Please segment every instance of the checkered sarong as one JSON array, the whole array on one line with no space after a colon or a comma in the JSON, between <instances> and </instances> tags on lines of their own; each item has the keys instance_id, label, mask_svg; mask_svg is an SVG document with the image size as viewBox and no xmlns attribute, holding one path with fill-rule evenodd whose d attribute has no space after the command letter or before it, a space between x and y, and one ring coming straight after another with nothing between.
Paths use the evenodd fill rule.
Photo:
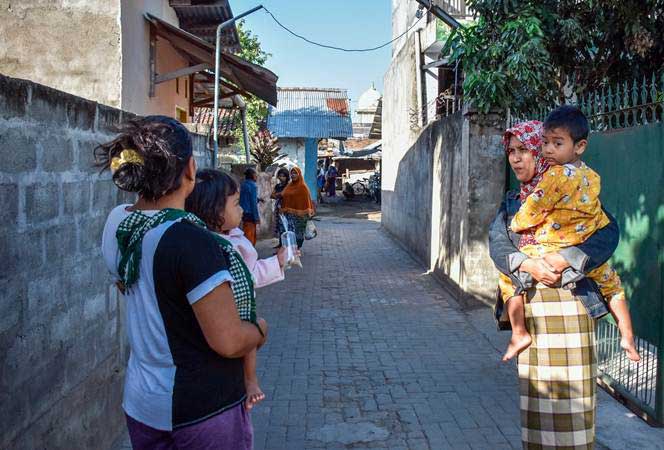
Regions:
<instances>
[{"instance_id":1,"label":"checkered sarong","mask_svg":"<svg viewBox=\"0 0 664 450\"><path fill-rule=\"evenodd\" d=\"M576 450L593 448L595 436L596 381L597 371L594 323L581 303L568 290L541 288L529 291L525 308L527 328L533 339L532 345L518 356L518 365L523 449L565 449Z\"/></svg>"}]
</instances>

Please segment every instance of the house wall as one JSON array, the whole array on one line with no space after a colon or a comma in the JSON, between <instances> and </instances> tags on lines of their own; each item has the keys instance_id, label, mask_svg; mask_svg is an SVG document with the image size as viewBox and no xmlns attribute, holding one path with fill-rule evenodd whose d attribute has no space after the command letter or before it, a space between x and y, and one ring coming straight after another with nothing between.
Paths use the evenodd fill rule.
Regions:
<instances>
[{"instance_id":1,"label":"house wall","mask_svg":"<svg viewBox=\"0 0 664 450\"><path fill-rule=\"evenodd\" d=\"M415 16L419 4L414 0L392 0L392 37L393 39L402 34L417 20ZM426 19L424 17L418 24L418 26L408 35L395 41L392 46L392 56L398 54L406 43L406 39L411 37L413 32L422 26Z\"/></svg>"},{"instance_id":2,"label":"house wall","mask_svg":"<svg viewBox=\"0 0 664 450\"><path fill-rule=\"evenodd\" d=\"M148 12L177 26L178 20L174 10L168 4L168 0L132 0L40 1L32 0L0 5L0 72L9 76L27 79L79 96L141 115L158 114L176 117L175 105L189 112L188 80L186 76L179 79L179 95L176 91L176 79L156 85L155 97L149 98L149 27L143 13ZM188 63L164 40L157 40L157 74L184 67Z\"/></svg>"},{"instance_id":3,"label":"house wall","mask_svg":"<svg viewBox=\"0 0 664 450\"><path fill-rule=\"evenodd\" d=\"M60 0L46 1L30 0L26 1L0 1L0 73L13 77L32 80L78 96L116 107L121 107L122 64L120 18L120 1L103 0L69 1Z\"/></svg>"},{"instance_id":4,"label":"house wall","mask_svg":"<svg viewBox=\"0 0 664 450\"><path fill-rule=\"evenodd\" d=\"M155 97L149 97L149 82L150 78L149 57L150 38L149 25L144 16L146 12L179 27L179 22L177 16L166 0L121 0L122 46L123 55L122 66L122 109L141 115L160 114L176 118L175 105L179 106L188 113L191 93L186 94L188 89L188 77L179 78L179 93L176 92L176 79L155 85ZM189 64L166 40L158 38L156 54L156 73L165 73L185 67Z\"/></svg>"},{"instance_id":5,"label":"house wall","mask_svg":"<svg viewBox=\"0 0 664 450\"><path fill-rule=\"evenodd\" d=\"M299 139L291 138L279 138L278 143L281 147L280 154L288 156L299 168L304 168L305 160L305 140L298 138Z\"/></svg>"}]
</instances>

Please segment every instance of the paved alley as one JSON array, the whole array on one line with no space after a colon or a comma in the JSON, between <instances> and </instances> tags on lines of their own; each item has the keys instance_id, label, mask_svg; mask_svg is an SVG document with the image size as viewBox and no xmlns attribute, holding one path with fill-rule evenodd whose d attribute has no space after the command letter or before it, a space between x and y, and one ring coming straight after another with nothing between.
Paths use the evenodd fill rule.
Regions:
<instances>
[{"instance_id":1,"label":"paved alley","mask_svg":"<svg viewBox=\"0 0 664 450\"><path fill-rule=\"evenodd\" d=\"M498 449L521 448L515 369L499 363L499 353L468 321L449 295L373 221L326 217L318 224L320 237L304 245L304 268L290 271L286 282L258 291L259 314L266 317L271 326L269 343L259 354L259 375L268 399L253 412L256 450L370 448L409 449Z\"/></svg>"}]
</instances>

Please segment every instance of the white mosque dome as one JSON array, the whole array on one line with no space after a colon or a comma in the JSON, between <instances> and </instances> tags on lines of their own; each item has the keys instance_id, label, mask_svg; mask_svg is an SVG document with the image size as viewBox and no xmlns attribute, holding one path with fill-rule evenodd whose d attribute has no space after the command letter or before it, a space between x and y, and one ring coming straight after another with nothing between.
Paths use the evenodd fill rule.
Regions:
<instances>
[{"instance_id":1,"label":"white mosque dome","mask_svg":"<svg viewBox=\"0 0 664 450\"><path fill-rule=\"evenodd\" d=\"M379 102L382 97L379 91L376 90L373 84L369 89L367 89L359 98L357 111L368 111L375 112L378 106Z\"/></svg>"}]
</instances>

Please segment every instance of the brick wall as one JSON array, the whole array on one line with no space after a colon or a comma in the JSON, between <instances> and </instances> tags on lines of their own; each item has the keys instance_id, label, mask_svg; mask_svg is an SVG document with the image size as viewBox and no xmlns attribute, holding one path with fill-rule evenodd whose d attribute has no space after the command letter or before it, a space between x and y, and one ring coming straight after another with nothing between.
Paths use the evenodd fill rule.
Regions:
<instances>
[{"instance_id":1,"label":"brick wall","mask_svg":"<svg viewBox=\"0 0 664 450\"><path fill-rule=\"evenodd\" d=\"M108 173L101 175L92 166L94 145L112 138L112 128L129 117L127 113L29 82L0 76L0 260L4 266L0 274L0 405L0 448L23 449L41 449L108 448L125 424L120 405L127 350L123 325L122 302L111 283L101 257L100 238L107 214L116 205L130 198L115 188Z\"/></svg>"}]
</instances>

